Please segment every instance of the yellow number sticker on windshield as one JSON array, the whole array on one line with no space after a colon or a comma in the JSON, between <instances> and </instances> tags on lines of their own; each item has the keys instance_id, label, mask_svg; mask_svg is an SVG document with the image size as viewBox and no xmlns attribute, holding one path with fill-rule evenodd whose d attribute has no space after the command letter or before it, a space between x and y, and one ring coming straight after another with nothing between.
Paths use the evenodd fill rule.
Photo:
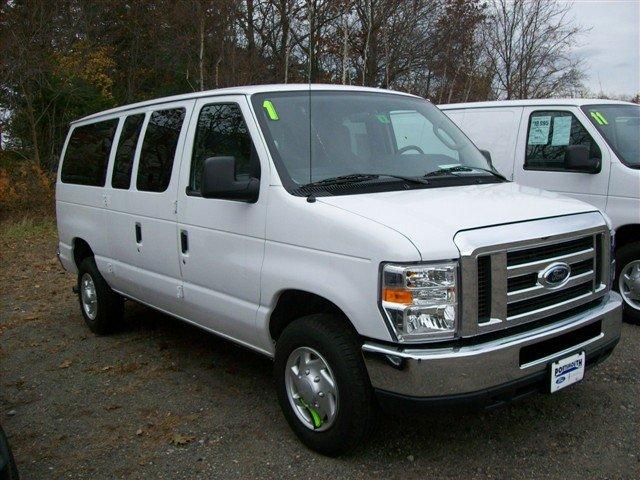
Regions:
<instances>
[{"instance_id":1,"label":"yellow number sticker on windshield","mask_svg":"<svg viewBox=\"0 0 640 480\"><path fill-rule=\"evenodd\" d=\"M270 119L276 121L274 120L279 120L279 117L273 104L270 100L265 100L263 103L263 107L266 111Z\"/></svg>"},{"instance_id":2,"label":"yellow number sticker on windshield","mask_svg":"<svg viewBox=\"0 0 640 480\"><path fill-rule=\"evenodd\" d=\"M596 111L591 111L590 114L592 118L594 118L599 125L608 125L608 121L606 119L600 112Z\"/></svg>"}]
</instances>

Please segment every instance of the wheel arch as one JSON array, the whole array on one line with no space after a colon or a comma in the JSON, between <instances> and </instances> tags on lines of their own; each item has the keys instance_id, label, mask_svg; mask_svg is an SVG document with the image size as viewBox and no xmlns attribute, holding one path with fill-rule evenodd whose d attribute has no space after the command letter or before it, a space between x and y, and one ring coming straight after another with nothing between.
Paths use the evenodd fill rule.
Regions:
<instances>
[{"instance_id":1,"label":"wheel arch","mask_svg":"<svg viewBox=\"0 0 640 480\"><path fill-rule=\"evenodd\" d=\"M628 224L616 228L616 250L623 246L636 241L640 242L640 224Z\"/></svg>"},{"instance_id":2,"label":"wheel arch","mask_svg":"<svg viewBox=\"0 0 640 480\"><path fill-rule=\"evenodd\" d=\"M94 253L90 246L88 242L83 239L79 237L75 237L72 241L73 253L73 258L77 269L85 258L94 256Z\"/></svg>"},{"instance_id":3,"label":"wheel arch","mask_svg":"<svg viewBox=\"0 0 640 480\"><path fill-rule=\"evenodd\" d=\"M333 314L343 319L345 323L357 334L355 327L341 308L332 301L322 296L308 291L296 289L286 289L279 292L273 309L269 317L269 333L272 341L276 341L287 326L295 320L304 316L321 313L326 313Z\"/></svg>"}]
</instances>

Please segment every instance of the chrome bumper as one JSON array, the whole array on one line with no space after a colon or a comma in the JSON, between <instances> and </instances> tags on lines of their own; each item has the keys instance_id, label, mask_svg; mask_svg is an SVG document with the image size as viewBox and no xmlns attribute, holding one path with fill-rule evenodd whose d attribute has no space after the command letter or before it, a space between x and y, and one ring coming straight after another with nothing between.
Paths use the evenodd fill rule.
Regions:
<instances>
[{"instance_id":1,"label":"chrome bumper","mask_svg":"<svg viewBox=\"0 0 640 480\"><path fill-rule=\"evenodd\" d=\"M612 291L601 304L585 312L539 328L474 345L426 348L396 347L367 342L361 347L372 386L376 389L410 397L438 397L468 394L515 382L546 371L550 362L578 351L585 351L587 356L617 341L620 337L622 318L622 306L621 297ZM521 365L520 351L524 347L537 344L583 328L601 321L600 333L569 347Z\"/></svg>"}]
</instances>

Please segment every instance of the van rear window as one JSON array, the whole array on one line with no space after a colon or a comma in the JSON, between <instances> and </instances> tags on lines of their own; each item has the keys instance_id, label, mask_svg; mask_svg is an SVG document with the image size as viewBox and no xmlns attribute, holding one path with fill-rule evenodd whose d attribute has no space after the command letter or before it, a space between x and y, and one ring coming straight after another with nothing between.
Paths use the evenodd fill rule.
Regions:
<instances>
[{"instance_id":1,"label":"van rear window","mask_svg":"<svg viewBox=\"0 0 640 480\"><path fill-rule=\"evenodd\" d=\"M136 114L126 117L118 143L114 164L112 176L112 188L128 189L130 184L132 169L138 138L146 114Z\"/></svg>"},{"instance_id":2,"label":"van rear window","mask_svg":"<svg viewBox=\"0 0 640 480\"><path fill-rule=\"evenodd\" d=\"M170 182L176 149L185 113L184 107L153 112L151 116L145 132L139 163L136 186L141 191L162 192L166 190Z\"/></svg>"},{"instance_id":3,"label":"van rear window","mask_svg":"<svg viewBox=\"0 0 640 480\"><path fill-rule=\"evenodd\" d=\"M104 186L109 157L114 136L119 119L113 119L77 127L72 131L64 157L61 173L61 181L65 183L95 186Z\"/></svg>"}]
</instances>

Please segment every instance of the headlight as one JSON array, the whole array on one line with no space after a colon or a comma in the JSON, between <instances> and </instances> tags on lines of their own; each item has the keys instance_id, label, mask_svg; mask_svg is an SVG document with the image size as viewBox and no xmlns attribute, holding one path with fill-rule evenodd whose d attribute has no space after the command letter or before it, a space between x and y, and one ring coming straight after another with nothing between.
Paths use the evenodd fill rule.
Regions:
<instances>
[{"instance_id":1,"label":"headlight","mask_svg":"<svg viewBox=\"0 0 640 480\"><path fill-rule=\"evenodd\" d=\"M386 264L382 268L381 291L381 300L382 308L399 341L417 341L454 338L457 326L457 263L448 263L406 265Z\"/></svg>"}]
</instances>

